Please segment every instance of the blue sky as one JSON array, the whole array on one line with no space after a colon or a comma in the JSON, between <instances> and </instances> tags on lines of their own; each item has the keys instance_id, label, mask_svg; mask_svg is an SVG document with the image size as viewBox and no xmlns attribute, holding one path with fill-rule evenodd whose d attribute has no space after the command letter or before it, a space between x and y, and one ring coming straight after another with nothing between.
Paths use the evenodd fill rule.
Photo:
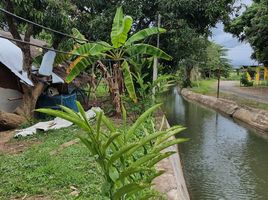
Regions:
<instances>
[{"instance_id":1,"label":"blue sky","mask_svg":"<svg viewBox=\"0 0 268 200\"><path fill-rule=\"evenodd\" d=\"M234 38L231 34L227 33L224 32L222 23L218 23L216 27L212 29L212 40L228 49L228 58L234 66L249 65L257 64L258 63L250 58L250 57L252 53L252 49L248 43L243 43L239 42L237 38ZM237 1L237 5L242 3L246 5L250 5L252 2L252 0L242 0L238 2Z\"/></svg>"}]
</instances>

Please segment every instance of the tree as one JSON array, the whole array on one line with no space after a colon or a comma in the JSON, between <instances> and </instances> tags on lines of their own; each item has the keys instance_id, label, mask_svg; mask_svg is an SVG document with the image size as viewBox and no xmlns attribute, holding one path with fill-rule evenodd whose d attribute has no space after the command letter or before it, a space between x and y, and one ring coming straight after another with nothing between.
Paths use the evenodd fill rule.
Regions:
<instances>
[{"instance_id":1,"label":"tree","mask_svg":"<svg viewBox=\"0 0 268 200\"><path fill-rule=\"evenodd\" d=\"M218 77L219 69L222 76L227 77L231 68L231 66L228 59L227 58L227 49L225 49L221 46L213 42L210 42L209 46L208 46L206 51L207 55L206 61L205 62L201 69L202 76L205 78L207 78Z\"/></svg>"},{"instance_id":2,"label":"tree","mask_svg":"<svg viewBox=\"0 0 268 200\"><path fill-rule=\"evenodd\" d=\"M150 56L161 58L167 60L171 60L171 57L163 51L151 45L146 44L139 42L150 36L159 33L165 33L165 29L153 27L141 30L128 38L128 34L132 27L133 18L129 16L124 16L122 7L119 7L116 12L114 19L110 36L112 45L105 42L87 43L82 45L73 51L76 53L82 55L74 60L70 67L70 73L66 80L70 82L82 71L97 61L99 70L101 70L109 88L110 94L116 109L116 116L121 116L122 107L121 97L126 89L131 99L137 103L137 99L132 76L131 69L136 65L135 58L139 57ZM111 66L109 71L102 61L104 59L110 59Z\"/></svg>"},{"instance_id":3,"label":"tree","mask_svg":"<svg viewBox=\"0 0 268 200\"><path fill-rule=\"evenodd\" d=\"M173 70L179 70L183 72L183 86L191 86L190 75L193 67L202 65L206 58L206 49L209 44L207 38L210 34L210 28L215 26L217 22L227 20L228 16L233 10L233 0L217 0L213 1L209 0L203 0L199 1L195 0L181 0L177 1L173 0L162 0L159 4L160 11L162 15L162 26L169 30L168 34L161 38L161 46L163 50L170 54L174 58L170 63L166 63L172 66Z\"/></svg>"},{"instance_id":4,"label":"tree","mask_svg":"<svg viewBox=\"0 0 268 200\"><path fill-rule=\"evenodd\" d=\"M151 0L140 0L126 1L122 0L116 1L106 1L102 0L98 1L93 1L77 0L72 2L77 5L77 20L85 22L77 24L78 29L90 40L103 40L107 42L110 30L109 26L112 22L114 10L116 6L122 6L126 12L136 18L133 22L132 32L135 32L147 28L151 25L156 25L156 17L160 12L162 21L161 26L169 30L168 33L161 35L160 43L160 47L174 58L171 62L166 62L165 66L173 66L170 68L166 68L166 73L171 73L177 70L183 61L190 58L196 58L200 57L201 51L206 51L206 44L207 37L210 33L210 28L214 26L219 21L225 21L233 10L233 0L217 0L213 1L209 0L163 0L159 1ZM156 44L156 39L150 37L145 42L151 44ZM192 67L189 66L183 69L188 74ZM190 78L186 76L186 81Z\"/></svg>"},{"instance_id":5,"label":"tree","mask_svg":"<svg viewBox=\"0 0 268 200\"><path fill-rule=\"evenodd\" d=\"M9 0L4 0L0 2L0 6L6 10L27 19L51 28L65 32L70 31L69 26L73 23L69 18L69 14L73 8L69 1L58 1L50 0L52 1L28 0L19 0L15 1ZM21 40L29 43L32 36L37 36L42 32L41 28L17 19L8 14L3 14L3 12L0 16L2 22L6 24L8 28L14 39ZM26 85L23 85L23 100L21 105L16 109L15 113L19 116L25 120L33 116L33 111L35 108L36 102L42 91L44 87L44 84L40 82L35 82L35 87L30 87ZM31 69L33 59L31 54L30 45L19 42L16 42L16 45L22 50L24 58L23 63L23 69L27 74L29 78L32 78ZM52 45L56 48L59 44L63 37L59 35L55 35L54 33L50 33L52 37ZM10 120L14 117L15 116L11 115Z\"/></svg>"},{"instance_id":6,"label":"tree","mask_svg":"<svg viewBox=\"0 0 268 200\"><path fill-rule=\"evenodd\" d=\"M247 41L252 47L254 51L252 55L253 60L254 58L268 66L268 36L267 38L268 32L268 0L255 0L253 4L247 8L245 12L242 13L242 15L230 20L229 22L225 24L225 30L231 33L237 37L242 41Z\"/></svg>"}]
</instances>

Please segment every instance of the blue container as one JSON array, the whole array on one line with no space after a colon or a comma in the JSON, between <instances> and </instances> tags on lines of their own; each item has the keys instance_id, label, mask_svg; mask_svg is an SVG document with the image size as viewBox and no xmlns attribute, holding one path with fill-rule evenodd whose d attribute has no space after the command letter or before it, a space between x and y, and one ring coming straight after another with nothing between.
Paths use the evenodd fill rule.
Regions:
<instances>
[{"instance_id":1,"label":"blue container","mask_svg":"<svg viewBox=\"0 0 268 200\"><path fill-rule=\"evenodd\" d=\"M76 112L78 112L78 109L76 104L76 100L77 98L75 93L72 94L64 95L58 95L50 97L50 96L45 95L41 95L38 100L37 103L37 108L49 108L57 110L60 110L59 104L67 107L75 111ZM43 115L42 115L37 116L43 118Z\"/></svg>"}]
</instances>

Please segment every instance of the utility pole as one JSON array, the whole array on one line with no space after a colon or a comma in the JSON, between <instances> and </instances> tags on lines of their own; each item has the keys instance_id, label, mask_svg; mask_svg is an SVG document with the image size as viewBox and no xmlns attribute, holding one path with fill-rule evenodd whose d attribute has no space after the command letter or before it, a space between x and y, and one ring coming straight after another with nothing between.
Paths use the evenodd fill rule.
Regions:
<instances>
[{"instance_id":1,"label":"utility pole","mask_svg":"<svg viewBox=\"0 0 268 200\"><path fill-rule=\"evenodd\" d=\"M156 57L154 57L153 70L153 82L157 80L158 72L158 58ZM160 35L158 30L157 39L157 48L159 48L160 44ZM161 24L161 16L162 15L158 14L158 29L160 28ZM155 86L153 89L153 99L155 95Z\"/></svg>"},{"instance_id":2,"label":"utility pole","mask_svg":"<svg viewBox=\"0 0 268 200\"><path fill-rule=\"evenodd\" d=\"M218 71L218 80L217 93L217 98L219 98L220 86L220 80L221 74L220 70L221 72L220 66L219 64Z\"/></svg>"}]
</instances>

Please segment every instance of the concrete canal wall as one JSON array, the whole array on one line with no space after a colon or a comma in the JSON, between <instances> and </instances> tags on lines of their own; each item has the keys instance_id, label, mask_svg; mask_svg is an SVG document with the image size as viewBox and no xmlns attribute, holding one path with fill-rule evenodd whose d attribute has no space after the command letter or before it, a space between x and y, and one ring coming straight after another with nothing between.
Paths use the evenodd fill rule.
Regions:
<instances>
[{"instance_id":1,"label":"concrete canal wall","mask_svg":"<svg viewBox=\"0 0 268 200\"><path fill-rule=\"evenodd\" d=\"M216 110L229 116L233 118L243 122L255 128L268 133L268 112L263 110L256 109L244 106L243 107L237 104L236 102L220 98L218 99L215 97L198 94L191 91L187 89L182 89L180 92L182 96L186 98L188 100L196 102Z\"/></svg>"},{"instance_id":2,"label":"concrete canal wall","mask_svg":"<svg viewBox=\"0 0 268 200\"><path fill-rule=\"evenodd\" d=\"M189 194L187 188L185 180L181 161L177 145L173 145L175 146L170 147L167 149L165 149L165 152L169 151L173 151L177 152L177 153L163 160L157 164L157 169L160 170L164 170L165 172L164 174L154 180L155 185L155 189L164 194L166 194L166 197L170 200L190 200ZM168 123L167 121L167 127L170 127ZM170 139L175 139L175 137L174 137Z\"/></svg>"}]
</instances>

